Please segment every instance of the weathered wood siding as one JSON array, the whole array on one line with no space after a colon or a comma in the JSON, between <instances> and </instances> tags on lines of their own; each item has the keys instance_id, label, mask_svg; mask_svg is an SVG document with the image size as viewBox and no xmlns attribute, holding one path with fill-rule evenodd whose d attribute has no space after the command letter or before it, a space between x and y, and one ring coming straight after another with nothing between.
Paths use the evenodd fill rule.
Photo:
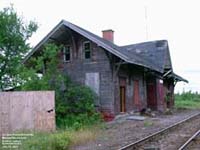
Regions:
<instances>
[{"instance_id":1,"label":"weathered wood siding","mask_svg":"<svg viewBox=\"0 0 200 150\"><path fill-rule=\"evenodd\" d=\"M55 95L53 91L33 91L29 92L0 92L0 134L5 133L13 132L14 131L22 130L49 131L54 131L55 129L55 106L54 101Z\"/></svg>"},{"instance_id":2,"label":"weathered wood siding","mask_svg":"<svg viewBox=\"0 0 200 150\"><path fill-rule=\"evenodd\" d=\"M167 108L172 108L174 105L174 83L173 79L167 79L169 80L164 80L163 89L164 87L164 92L165 106Z\"/></svg>"},{"instance_id":3,"label":"weathered wood siding","mask_svg":"<svg viewBox=\"0 0 200 150\"><path fill-rule=\"evenodd\" d=\"M123 66L121 66L117 76L116 75L115 93L115 110L116 114L120 113L120 97L119 86L120 88L119 82L119 78L123 77L124 78L126 79L126 111L137 111L143 109L141 108L146 108L147 104L146 99L146 81L143 70L141 68L137 68L139 67L133 65L128 67L125 65ZM138 81L139 85L139 94L138 92L139 98L139 103L137 104L134 103L134 86L135 81Z\"/></svg>"},{"instance_id":4,"label":"weathered wood siding","mask_svg":"<svg viewBox=\"0 0 200 150\"><path fill-rule=\"evenodd\" d=\"M95 103L100 111L108 111L112 113L114 113L114 109L113 105L114 101L114 92L112 83L112 74L111 69L110 62L106 54L105 50L100 47L96 44L90 41L91 45L91 59L85 59L84 56L83 47L83 43L89 40L75 33L73 33L74 38L73 39L66 39L66 43L63 43L69 45L72 47L72 52L71 59L69 62L65 62L64 63L62 53L60 56L60 65L64 72L65 73L74 81L78 83L83 85L87 85L91 82L94 82L98 87L93 88L99 97L99 98ZM91 75L95 75L90 79L94 81L87 81L89 80L88 76L93 76ZM99 92L96 91L98 90Z\"/></svg>"},{"instance_id":5,"label":"weathered wood siding","mask_svg":"<svg viewBox=\"0 0 200 150\"><path fill-rule=\"evenodd\" d=\"M166 92L164 88L164 84L162 79L156 79L156 88L157 92L156 90L157 100L157 110L161 111L162 113L164 111L166 107L166 104L165 95L166 97L165 92Z\"/></svg>"},{"instance_id":6,"label":"weathered wood siding","mask_svg":"<svg viewBox=\"0 0 200 150\"><path fill-rule=\"evenodd\" d=\"M64 72L65 74L69 75L72 80L80 84L89 86L96 92L99 97L99 99L94 102L97 107L100 111L105 112L111 114L120 114L120 86L119 79L124 77L126 82L125 89L125 99L125 107L126 111L138 110L138 111L144 108L147 108L147 77L145 73L144 68L131 64L122 64L118 69L117 64L121 65L120 64L120 59L113 55L108 52L91 41L91 59L84 59L83 43L89 40L84 37L73 31L70 31L68 36L62 39L61 43L63 44L70 45L72 49L71 54L71 60L68 62L64 62L62 53L59 55L60 59L60 67ZM155 108L160 110L165 107L164 98L165 93L164 89L163 84L159 83L159 79L154 76L155 80L155 88L156 104ZM138 88L139 89L133 89Z\"/></svg>"},{"instance_id":7,"label":"weathered wood siding","mask_svg":"<svg viewBox=\"0 0 200 150\"><path fill-rule=\"evenodd\" d=\"M172 108L174 105L174 87L173 80L167 80L165 79L163 80L159 78L153 77L149 78L148 78L147 82L148 86L151 83L154 89L155 90L147 90L148 94L147 99L147 107L152 109L153 110L157 110L162 112L166 110L166 108ZM153 95L153 96L148 98L149 95Z\"/></svg>"}]
</instances>

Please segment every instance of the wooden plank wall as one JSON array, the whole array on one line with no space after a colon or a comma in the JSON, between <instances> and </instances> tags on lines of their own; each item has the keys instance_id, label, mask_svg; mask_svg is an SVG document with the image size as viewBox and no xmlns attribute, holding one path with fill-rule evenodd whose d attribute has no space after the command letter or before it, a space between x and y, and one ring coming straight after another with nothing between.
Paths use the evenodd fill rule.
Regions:
<instances>
[{"instance_id":1,"label":"wooden plank wall","mask_svg":"<svg viewBox=\"0 0 200 150\"><path fill-rule=\"evenodd\" d=\"M24 131L28 130L41 131L54 131L55 129L55 95L54 91L31 91L29 92L0 92L0 133L9 133L11 132L23 130Z\"/></svg>"}]
</instances>

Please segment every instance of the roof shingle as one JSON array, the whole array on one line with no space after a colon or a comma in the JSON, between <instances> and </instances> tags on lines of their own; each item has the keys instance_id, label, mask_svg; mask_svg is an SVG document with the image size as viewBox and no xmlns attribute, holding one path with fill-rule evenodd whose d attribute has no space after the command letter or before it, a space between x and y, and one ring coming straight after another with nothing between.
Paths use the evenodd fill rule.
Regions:
<instances>
[{"instance_id":1,"label":"roof shingle","mask_svg":"<svg viewBox=\"0 0 200 150\"><path fill-rule=\"evenodd\" d=\"M25 62L38 50L46 43L47 43L50 38L56 37L56 34L58 34L59 29L64 28L62 27L67 28L74 31L92 41L101 47L128 63L137 65L142 66L161 73L164 73L166 66L167 68L172 70L172 68L169 51L168 44L167 40L152 41L148 42L141 43L123 46L117 46L117 45L94 34L76 25L64 20L63 20L55 27L41 40L25 58L24 61Z\"/></svg>"}]
</instances>

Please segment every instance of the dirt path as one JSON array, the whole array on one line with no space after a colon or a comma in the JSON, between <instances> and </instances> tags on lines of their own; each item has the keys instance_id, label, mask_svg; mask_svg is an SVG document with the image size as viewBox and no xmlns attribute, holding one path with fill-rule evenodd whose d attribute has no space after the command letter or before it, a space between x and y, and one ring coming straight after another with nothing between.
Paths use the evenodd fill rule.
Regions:
<instances>
[{"instance_id":1,"label":"dirt path","mask_svg":"<svg viewBox=\"0 0 200 150\"><path fill-rule=\"evenodd\" d=\"M104 128L100 130L100 133L95 141L87 143L71 148L74 150L115 150L122 146L126 145L130 143L148 135L161 129L181 120L199 111L200 111L200 110L174 110L172 114L168 115L156 115L155 117L151 117L145 116L145 118L143 121L133 120L127 120L128 115L129 116L136 116L137 114L126 115L106 124Z\"/></svg>"}]
</instances>

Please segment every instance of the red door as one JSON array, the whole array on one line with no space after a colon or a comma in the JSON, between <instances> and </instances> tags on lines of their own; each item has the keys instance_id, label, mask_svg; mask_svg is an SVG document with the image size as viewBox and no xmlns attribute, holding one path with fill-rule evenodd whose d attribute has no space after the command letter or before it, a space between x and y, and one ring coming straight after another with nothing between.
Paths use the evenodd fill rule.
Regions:
<instances>
[{"instance_id":1,"label":"red door","mask_svg":"<svg viewBox=\"0 0 200 150\"><path fill-rule=\"evenodd\" d=\"M133 88L134 92L134 96L133 100L134 102L134 106L136 106L136 108L141 109L139 108L140 106L140 102L139 89L139 81L138 80L134 80L134 90Z\"/></svg>"},{"instance_id":2,"label":"red door","mask_svg":"<svg viewBox=\"0 0 200 150\"><path fill-rule=\"evenodd\" d=\"M151 81L148 81L147 84L147 107L153 109L157 109L157 104L156 91L156 87L155 80Z\"/></svg>"}]
</instances>

